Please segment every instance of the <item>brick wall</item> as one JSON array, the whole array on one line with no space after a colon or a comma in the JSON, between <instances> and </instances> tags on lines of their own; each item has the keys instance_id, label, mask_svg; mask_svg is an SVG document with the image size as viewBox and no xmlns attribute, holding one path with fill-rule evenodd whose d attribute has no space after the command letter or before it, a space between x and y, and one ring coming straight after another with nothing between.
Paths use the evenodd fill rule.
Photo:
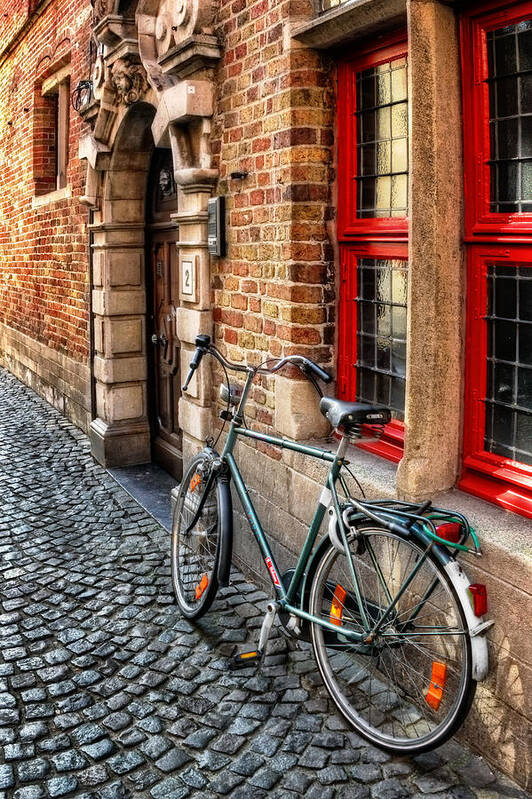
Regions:
<instances>
[{"instance_id":1,"label":"brick wall","mask_svg":"<svg viewBox=\"0 0 532 799\"><path fill-rule=\"evenodd\" d=\"M88 356L88 304L87 209L78 202L84 190L84 168L77 157L82 121L72 108L70 114L68 183L72 196L35 206L33 197L55 189L51 102L41 96L41 81L70 60L72 87L89 72L89 40L91 7L89 0L56 1L42 4L26 26L23 34L6 46L6 38L0 42L4 49L0 59L0 272L0 321L6 329L28 337L40 345L41 359L48 348L75 361L86 361ZM22 3L13 0L12 6L22 7ZM11 352L10 357L16 360L17 354Z\"/></svg>"},{"instance_id":2,"label":"brick wall","mask_svg":"<svg viewBox=\"0 0 532 799\"><path fill-rule=\"evenodd\" d=\"M29 0L3 0L0 11L0 56L10 44L22 28L28 17L29 11Z\"/></svg>"},{"instance_id":3,"label":"brick wall","mask_svg":"<svg viewBox=\"0 0 532 799\"><path fill-rule=\"evenodd\" d=\"M221 0L217 32L225 53L217 75L218 94L214 125L213 145L220 172L218 192L226 195L228 244L227 257L213 263L214 314L216 342L231 360L256 364L268 358L299 352L326 366L333 363L334 326L332 253L327 234L327 223L331 215L333 116L331 64L315 52L298 47L288 36L295 9L300 15L303 9L286 0ZM248 416L255 419L255 428L262 431L272 424L273 380L266 378L258 382L248 406ZM235 171L249 172L243 181L229 177Z\"/></svg>"}]
</instances>

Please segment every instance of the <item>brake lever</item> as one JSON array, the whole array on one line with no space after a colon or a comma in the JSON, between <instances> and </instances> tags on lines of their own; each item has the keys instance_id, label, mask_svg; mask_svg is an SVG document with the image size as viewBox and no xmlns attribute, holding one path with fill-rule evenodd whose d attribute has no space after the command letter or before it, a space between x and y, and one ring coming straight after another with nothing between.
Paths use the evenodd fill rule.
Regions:
<instances>
[{"instance_id":1,"label":"brake lever","mask_svg":"<svg viewBox=\"0 0 532 799\"><path fill-rule=\"evenodd\" d=\"M299 368L305 376L314 387L318 394L321 400L322 396L323 398L323 393L317 381L312 372L305 362Z\"/></svg>"}]
</instances>

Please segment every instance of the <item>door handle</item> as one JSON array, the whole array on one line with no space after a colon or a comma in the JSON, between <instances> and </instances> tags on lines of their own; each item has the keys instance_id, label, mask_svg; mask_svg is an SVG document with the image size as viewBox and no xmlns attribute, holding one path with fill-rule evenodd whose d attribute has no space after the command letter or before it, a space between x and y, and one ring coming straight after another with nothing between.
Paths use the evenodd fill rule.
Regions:
<instances>
[{"instance_id":1,"label":"door handle","mask_svg":"<svg viewBox=\"0 0 532 799\"><path fill-rule=\"evenodd\" d=\"M151 338L151 342L154 344L160 343L164 346L166 346L168 342L168 338L164 332L159 337L156 333L152 334Z\"/></svg>"}]
</instances>

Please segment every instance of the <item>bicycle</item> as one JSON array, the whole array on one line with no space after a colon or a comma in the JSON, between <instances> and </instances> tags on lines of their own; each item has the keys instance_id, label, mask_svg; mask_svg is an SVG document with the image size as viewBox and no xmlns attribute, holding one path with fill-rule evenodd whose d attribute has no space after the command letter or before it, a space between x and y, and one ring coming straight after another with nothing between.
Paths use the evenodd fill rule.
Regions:
<instances>
[{"instance_id":1,"label":"bicycle","mask_svg":"<svg viewBox=\"0 0 532 799\"><path fill-rule=\"evenodd\" d=\"M239 654L234 663L247 666L263 657L275 615L290 636L310 641L324 685L341 714L361 736L383 750L401 754L416 754L438 747L456 731L469 712L477 682L485 678L489 667L485 632L493 622L482 618L488 609L485 586L470 583L455 555L463 550L480 556L479 540L463 515L433 506L430 501L415 504L397 500L372 501L351 496L347 474L356 480L346 459L347 441L380 434L392 415L387 408L323 397L318 381L332 382L329 374L309 359L295 355L254 367L230 363L211 343L209 336L199 335L184 390L207 352L221 364L226 379L220 391L227 404L221 416L230 426L221 455L212 441L193 459L181 483L175 506L172 534L172 578L177 601L184 616L196 620L208 610L220 586L228 586L232 551L232 479L273 584L275 598L268 606L256 651ZM296 566L282 576L232 453L239 437L259 441L326 461L331 465ZM288 364L299 367L321 396L320 408L340 437L336 452L254 431L245 426L244 408L255 375L275 373ZM229 383L228 370L246 374L243 386ZM327 532L315 546L323 519L327 517Z\"/></svg>"}]
</instances>

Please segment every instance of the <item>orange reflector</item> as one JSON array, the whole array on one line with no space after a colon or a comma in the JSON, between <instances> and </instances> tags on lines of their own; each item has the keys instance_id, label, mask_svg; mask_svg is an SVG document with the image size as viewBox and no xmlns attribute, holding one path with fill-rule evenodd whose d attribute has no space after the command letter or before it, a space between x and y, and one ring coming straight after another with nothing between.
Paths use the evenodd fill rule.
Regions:
<instances>
[{"instance_id":1,"label":"orange reflector","mask_svg":"<svg viewBox=\"0 0 532 799\"><path fill-rule=\"evenodd\" d=\"M200 598L206 589L208 585L208 578L207 574L204 574L200 582L196 587L195 592L195 597L197 601Z\"/></svg>"},{"instance_id":2,"label":"orange reflector","mask_svg":"<svg viewBox=\"0 0 532 799\"><path fill-rule=\"evenodd\" d=\"M443 691L445 684L447 667L444 663L433 661L432 668L431 680L428 691L426 695L426 701L434 710L438 710L443 697Z\"/></svg>"},{"instance_id":3,"label":"orange reflector","mask_svg":"<svg viewBox=\"0 0 532 799\"><path fill-rule=\"evenodd\" d=\"M330 614L330 622L341 627L344 603L346 596L346 590L337 583L333 596Z\"/></svg>"},{"instance_id":4,"label":"orange reflector","mask_svg":"<svg viewBox=\"0 0 532 799\"><path fill-rule=\"evenodd\" d=\"M189 488L191 493L192 492L193 492L201 481L201 477L199 473L197 471L193 476L190 482Z\"/></svg>"},{"instance_id":5,"label":"orange reflector","mask_svg":"<svg viewBox=\"0 0 532 799\"><path fill-rule=\"evenodd\" d=\"M258 656L258 651L253 651L249 652L239 654L240 659L243 659L254 658Z\"/></svg>"}]
</instances>

